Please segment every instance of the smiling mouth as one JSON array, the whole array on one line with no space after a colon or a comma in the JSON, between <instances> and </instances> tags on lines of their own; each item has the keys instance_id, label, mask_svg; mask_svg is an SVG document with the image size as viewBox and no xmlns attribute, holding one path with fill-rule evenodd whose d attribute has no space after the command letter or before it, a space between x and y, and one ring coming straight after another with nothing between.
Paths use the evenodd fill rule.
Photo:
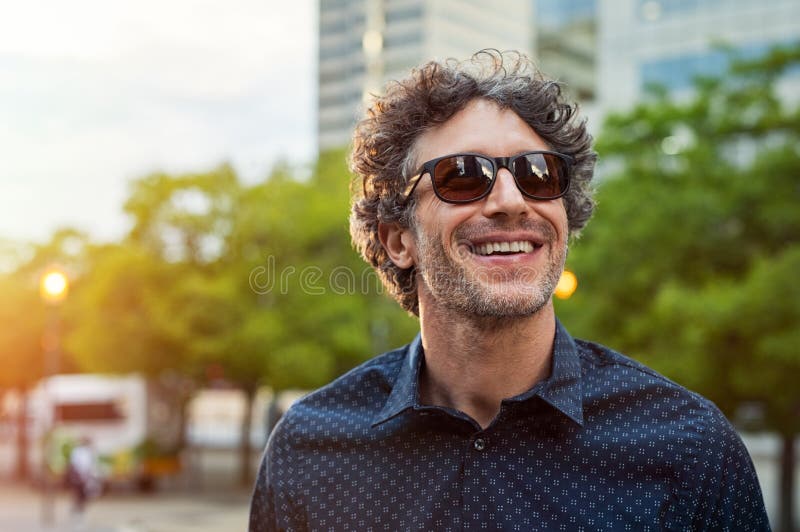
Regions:
<instances>
[{"instance_id":1,"label":"smiling mouth","mask_svg":"<svg viewBox=\"0 0 800 532\"><path fill-rule=\"evenodd\" d=\"M485 242L474 246L474 253L481 256L523 254L531 253L542 245L529 241L523 240L521 241Z\"/></svg>"}]
</instances>

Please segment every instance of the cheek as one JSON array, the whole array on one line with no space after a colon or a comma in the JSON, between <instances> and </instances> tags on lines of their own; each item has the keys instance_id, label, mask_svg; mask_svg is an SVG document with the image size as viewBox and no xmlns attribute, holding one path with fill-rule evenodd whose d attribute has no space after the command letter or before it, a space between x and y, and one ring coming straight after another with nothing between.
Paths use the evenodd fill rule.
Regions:
<instances>
[{"instance_id":1,"label":"cheek","mask_svg":"<svg viewBox=\"0 0 800 532\"><path fill-rule=\"evenodd\" d=\"M442 239L448 225L448 212L442 209L442 202L435 200L430 202L430 198L426 198L428 201L419 205L415 211L414 220L416 227L415 233L417 240L424 238L429 241Z\"/></svg>"},{"instance_id":2,"label":"cheek","mask_svg":"<svg viewBox=\"0 0 800 532\"><path fill-rule=\"evenodd\" d=\"M552 219L554 224L561 236L562 240L567 240L569 229L568 219L564 203L562 198L555 207L554 214Z\"/></svg>"},{"instance_id":3,"label":"cheek","mask_svg":"<svg viewBox=\"0 0 800 532\"><path fill-rule=\"evenodd\" d=\"M564 215L562 221L561 232L564 234L563 239L565 240L568 238L569 234L569 224L566 215Z\"/></svg>"}]
</instances>

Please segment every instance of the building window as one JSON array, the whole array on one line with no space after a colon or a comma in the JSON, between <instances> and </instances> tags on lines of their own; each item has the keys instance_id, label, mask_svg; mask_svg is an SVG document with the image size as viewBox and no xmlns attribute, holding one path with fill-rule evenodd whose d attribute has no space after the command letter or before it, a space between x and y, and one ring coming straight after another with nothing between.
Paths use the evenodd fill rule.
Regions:
<instances>
[{"instance_id":1,"label":"building window","mask_svg":"<svg viewBox=\"0 0 800 532\"><path fill-rule=\"evenodd\" d=\"M722 75L728 70L731 60L736 58L753 59L767 52L771 47L780 43L775 42L769 43L762 42L737 47L732 53L721 50L713 50L670 57L643 63L640 68L640 80L642 89L654 85L660 86L672 91L684 90L692 87L695 78L702 76L715 77Z\"/></svg>"},{"instance_id":2,"label":"building window","mask_svg":"<svg viewBox=\"0 0 800 532\"><path fill-rule=\"evenodd\" d=\"M423 6L420 4L402 5L394 8L390 3L386 11L386 23L389 25L407 21L412 21L421 19L423 15Z\"/></svg>"},{"instance_id":3,"label":"building window","mask_svg":"<svg viewBox=\"0 0 800 532\"><path fill-rule=\"evenodd\" d=\"M561 28L573 23L577 20L593 19L596 18L596 4L597 0L539 0L536 5L536 19L537 25L541 28Z\"/></svg>"},{"instance_id":4,"label":"building window","mask_svg":"<svg viewBox=\"0 0 800 532\"><path fill-rule=\"evenodd\" d=\"M423 38L423 33L421 29L416 29L408 33L394 34L390 34L386 35L385 42L384 44L386 49L401 47L416 43L421 42Z\"/></svg>"}]
</instances>

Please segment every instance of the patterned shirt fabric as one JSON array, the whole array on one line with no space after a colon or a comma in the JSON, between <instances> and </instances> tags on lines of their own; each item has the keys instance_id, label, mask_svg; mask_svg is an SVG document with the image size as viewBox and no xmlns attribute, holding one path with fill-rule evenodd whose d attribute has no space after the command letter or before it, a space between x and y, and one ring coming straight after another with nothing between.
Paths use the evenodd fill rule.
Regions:
<instances>
[{"instance_id":1,"label":"patterned shirt fabric","mask_svg":"<svg viewBox=\"0 0 800 532\"><path fill-rule=\"evenodd\" d=\"M251 504L250 530L552 530L575 531L616 530L770 530L760 488L751 460L739 436L714 404L634 361L603 346L574 339L557 323L551 376L522 394L503 400L499 414L485 430L464 413L449 408L419 404L418 382L424 356L419 335L411 344L372 359L293 405L272 433L263 458Z\"/></svg>"}]
</instances>

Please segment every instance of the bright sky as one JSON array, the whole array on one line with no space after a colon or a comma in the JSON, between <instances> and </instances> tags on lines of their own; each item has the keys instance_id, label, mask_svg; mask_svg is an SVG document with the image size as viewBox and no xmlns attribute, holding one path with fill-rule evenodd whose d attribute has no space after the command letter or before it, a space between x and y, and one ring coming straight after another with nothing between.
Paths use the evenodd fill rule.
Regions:
<instances>
[{"instance_id":1,"label":"bright sky","mask_svg":"<svg viewBox=\"0 0 800 532\"><path fill-rule=\"evenodd\" d=\"M223 161L230 161L249 183L264 177L279 157L295 163L309 162L315 153L315 125L316 1L269 2L262 0L136 0L28 0L0 2L0 238L45 241L56 227L70 225L86 231L97 240L120 238L129 225L121 209L131 180L156 170L179 172L209 169Z\"/></svg>"}]
</instances>

